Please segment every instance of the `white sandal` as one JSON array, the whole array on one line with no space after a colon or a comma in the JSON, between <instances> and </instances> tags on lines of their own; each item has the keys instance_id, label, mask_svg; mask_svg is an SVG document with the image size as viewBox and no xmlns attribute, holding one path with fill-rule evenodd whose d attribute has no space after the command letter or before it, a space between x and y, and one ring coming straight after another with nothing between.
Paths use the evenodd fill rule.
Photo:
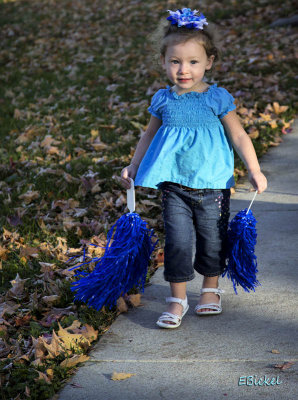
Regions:
<instances>
[{"instance_id":1,"label":"white sandal","mask_svg":"<svg viewBox=\"0 0 298 400\"><path fill-rule=\"evenodd\" d=\"M206 293L214 293L218 295L219 297L219 303L212 303L200 305L198 304L195 308L195 313L200 316L203 315L212 315L219 314L222 312L221 301L221 294L224 293L224 290L217 288L202 288L201 290L201 294ZM201 312L198 310L205 309L203 308L208 308L212 310L213 311L205 311Z\"/></svg>"},{"instance_id":2,"label":"white sandal","mask_svg":"<svg viewBox=\"0 0 298 400\"><path fill-rule=\"evenodd\" d=\"M181 316L167 312L162 313L162 315L161 315L156 323L159 327L170 329L176 328L180 326L183 316L185 315L189 308L187 297L183 300L179 298L171 297L167 297L166 300L167 303L171 303L174 302L182 305L183 309L182 314Z\"/></svg>"}]
</instances>

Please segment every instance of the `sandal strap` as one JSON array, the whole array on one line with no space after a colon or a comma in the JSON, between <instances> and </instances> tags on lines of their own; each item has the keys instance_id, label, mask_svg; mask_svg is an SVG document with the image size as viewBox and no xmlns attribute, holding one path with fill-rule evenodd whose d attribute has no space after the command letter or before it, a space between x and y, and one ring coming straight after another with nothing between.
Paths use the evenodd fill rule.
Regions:
<instances>
[{"instance_id":1,"label":"sandal strap","mask_svg":"<svg viewBox=\"0 0 298 400\"><path fill-rule=\"evenodd\" d=\"M186 307L188 303L187 300L187 296L184 300L180 298L172 297L167 297L166 300L167 303L176 303L180 304L184 308Z\"/></svg>"},{"instance_id":2,"label":"sandal strap","mask_svg":"<svg viewBox=\"0 0 298 400\"><path fill-rule=\"evenodd\" d=\"M159 320L160 322L167 321L175 323L177 323L181 321L181 317L178 316L178 315L167 312L164 312L159 318Z\"/></svg>"},{"instance_id":3,"label":"sandal strap","mask_svg":"<svg viewBox=\"0 0 298 400\"><path fill-rule=\"evenodd\" d=\"M201 290L201 294L206 293L217 293L215 294L219 295L225 292L223 289L217 288L202 288Z\"/></svg>"},{"instance_id":4,"label":"sandal strap","mask_svg":"<svg viewBox=\"0 0 298 400\"><path fill-rule=\"evenodd\" d=\"M198 305L195 307L195 310L203 309L204 308L208 308L219 309L221 308L221 304L211 303L208 304Z\"/></svg>"}]
</instances>

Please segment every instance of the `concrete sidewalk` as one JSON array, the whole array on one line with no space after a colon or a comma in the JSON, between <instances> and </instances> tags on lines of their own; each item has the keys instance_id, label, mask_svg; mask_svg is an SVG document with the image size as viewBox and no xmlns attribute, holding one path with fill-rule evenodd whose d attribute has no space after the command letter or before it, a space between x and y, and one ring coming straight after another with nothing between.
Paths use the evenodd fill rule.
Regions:
<instances>
[{"instance_id":1,"label":"concrete sidewalk","mask_svg":"<svg viewBox=\"0 0 298 400\"><path fill-rule=\"evenodd\" d=\"M240 289L238 295L234 294L232 283L225 278L220 280L220 287L225 290L222 300L223 312L220 316L198 317L193 313L203 278L199 276L188 284L189 310L178 329L168 330L158 328L154 323L166 308L164 297L169 296L169 288L162 275L162 268L157 271L141 300L144 306L119 316L110 329L102 338L92 351L90 361L80 368L77 373L60 393L59 400L179 400L217 400L221 399L238 400L264 399L293 400L298 398L298 315L297 310L298 252L298 125L296 122L293 133L283 137L284 141L279 147L271 149L262 159L262 169L269 181L268 190L257 197L253 205L253 212L257 220L258 242L257 247L260 287L253 293L249 294ZM249 184L245 183L246 189L241 187L233 197L231 213L232 218L240 209L247 207L253 195L247 191ZM111 374L115 371L136 374L130 378L122 381L111 381ZM277 364L282 364L287 361L293 361L291 368L282 370L273 367ZM266 385L255 385L250 376L261 383L266 375ZM279 351L272 354L273 348Z\"/></svg>"}]
</instances>

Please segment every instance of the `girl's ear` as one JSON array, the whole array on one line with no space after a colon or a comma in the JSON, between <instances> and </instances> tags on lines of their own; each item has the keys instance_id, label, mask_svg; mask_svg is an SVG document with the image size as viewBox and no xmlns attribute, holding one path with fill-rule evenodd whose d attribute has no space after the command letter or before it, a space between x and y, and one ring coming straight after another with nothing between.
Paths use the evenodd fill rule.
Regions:
<instances>
[{"instance_id":1,"label":"girl's ear","mask_svg":"<svg viewBox=\"0 0 298 400\"><path fill-rule=\"evenodd\" d=\"M208 58L207 67L206 65L206 70L210 70L212 67L215 57L216 56L212 55Z\"/></svg>"},{"instance_id":2,"label":"girl's ear","mask_svg":"<svg viewBox=\"0 0 298 400\"><path fill-rule=\"evenodd\" d=\"M161 65L162 63L162 68L165 69L165 58L162 54L160 57Z\"/></svg>"}]
</instances>

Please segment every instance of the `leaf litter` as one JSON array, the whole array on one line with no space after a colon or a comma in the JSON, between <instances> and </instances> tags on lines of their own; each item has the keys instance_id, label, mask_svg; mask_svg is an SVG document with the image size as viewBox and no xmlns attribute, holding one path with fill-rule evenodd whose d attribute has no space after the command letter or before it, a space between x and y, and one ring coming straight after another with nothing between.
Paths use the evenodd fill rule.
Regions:
<instances>
[{"instance_id":1,"label":"leaf litter","mask_svg":"<svg viewBox=\"0 0 298 400\"><path fill-rule=\"evenodd\" d=\"M87 354L92 344L108 327L97 323L90 311L84 311L94 324L82 321L84 306L73 303L68 289L75 273L67 268L80 264L87 245L89 257L102 256L107 230L126 210L125 194L117 180L121 169L130 162L138 138L145 130L148 123L147 109L152 95L166 84L164 76L152 63L152 49L145 39L168 8L173 8L173 1L136 2L87 0L83 3L77 0L42 2L34 0L29 3L7 1L0 5L5 19L1 18L0 75L0 113L2 148L0 152L0 194L1 210L0 272L2 288L0 300L0 361L7 372L18 367L42 368L35 377L48 383L60 381L56 366L71 369L88 358ZM237 112L259 155L263 154L268 147L280 145L283 135L290 134L297 102L292 89L295 77L294 62L298 54L294 44L297 35L291 25L273 29L270 25L276 19L290 15L293 10L290 0L277 4L267 1L226 1L220 2L202 2L201 6L220 32L221 47L227 50L208 79L225 87L237 98ZM162 238L162 224L159 199L154 190L141 188L138 192L137 209ZM141 295L134 293L125 295L119 299L114 315L141 305ZM152 271L163 265L163 249L161 245L153 259ZM23 394L13 394L21 399L32 395L32 386L24 386ZM235 177L244 175L243 166L236 162ZM1 377L13 388L12 374L6 373ZM108 311L103 309L100 314L109 321ZM187 7L196 8L196 2L189 1ZM65 262L71 257L75 257L66 267Z\"/></svg>"}]
</instances>

